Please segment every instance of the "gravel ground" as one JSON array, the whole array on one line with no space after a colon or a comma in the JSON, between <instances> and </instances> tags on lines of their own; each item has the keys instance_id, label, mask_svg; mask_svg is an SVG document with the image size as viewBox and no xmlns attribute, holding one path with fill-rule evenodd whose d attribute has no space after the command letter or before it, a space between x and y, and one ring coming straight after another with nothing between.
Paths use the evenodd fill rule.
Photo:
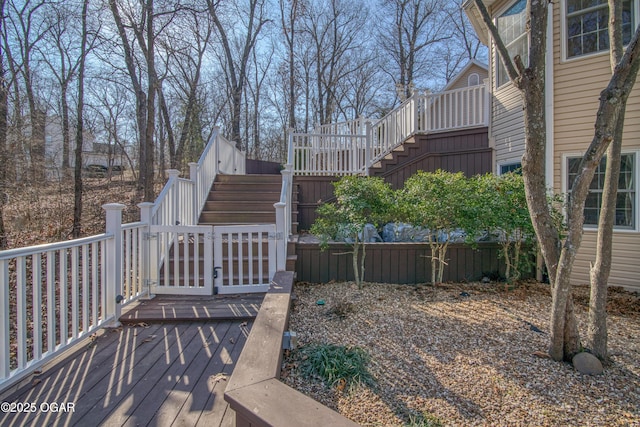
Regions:
<instances>
[{"instance_id":1,"label":"gravel ground","mask_svg":"<svg viewBox=\"0 0 640 427\"><path fill-rule=\"evenodd\" d=\"M609 345L611 361L601 376L587 376L577 373L570 364L554 362L545 357L548 340L548 312L551 302L548 286L536 283L524 283L507 290L504 284L447 284L435 286L414 286L366 284L360 289L352 283L332 283L321 285L298 283L295 288L296 299L290 321L290 330L297 332L299 347L313 342L362 347L370 356L369 370L377 382L373 387L359 386L341 391L326 386L319 381L303 378L299 371L298 352L287 354L283 363L282 381L341 413L361 425L374 426L431 425L486 426L640 426L640 296L619 290L610 290L609 317ZM585 330L588 294L587 287L577 287L574 292L581 330ZM326 305L316 304L322 298Z\"/></svg>"}]
</instances>

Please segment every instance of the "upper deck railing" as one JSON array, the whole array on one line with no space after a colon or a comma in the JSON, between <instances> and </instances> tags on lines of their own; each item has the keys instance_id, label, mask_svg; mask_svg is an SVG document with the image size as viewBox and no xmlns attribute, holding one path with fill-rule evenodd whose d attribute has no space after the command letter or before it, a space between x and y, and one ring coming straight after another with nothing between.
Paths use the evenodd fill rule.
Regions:
<instances>
[{"instance_id":1,"label":"upper deck railing","mask_svg":"<svg viewBox=\"0 0 640 427\"><path fill-rule=\"evenodd\" d=\"M365 119L359 119L346 122L318 126L310 133L292 133L290 137L289 163L293 165L295 175L332 175L367 174L369 168L399 146L408 138L415 134L424 134L487 126L489 117L489 95L486 84L436 93L417 93L379 120L373 122Z\"/></svg>"}]
</instances>

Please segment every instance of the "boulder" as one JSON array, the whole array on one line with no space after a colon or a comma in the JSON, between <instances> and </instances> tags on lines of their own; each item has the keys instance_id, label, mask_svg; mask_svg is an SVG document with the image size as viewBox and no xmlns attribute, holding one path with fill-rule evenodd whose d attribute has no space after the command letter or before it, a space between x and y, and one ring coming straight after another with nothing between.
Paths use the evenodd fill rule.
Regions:
<instances>
[{"instance_id":1,"label":"boulder","mask_svg":"<svg viewBox=\"0 0 640 427\"><path fill-rule=\"evenodd\" d=\"M600 375L603 371L603 366L600 360L595 356L590 353L582 352L575 355L572 360L573 365L576 370L581 373L587 375Z\"/></svg>"}]
</instances>

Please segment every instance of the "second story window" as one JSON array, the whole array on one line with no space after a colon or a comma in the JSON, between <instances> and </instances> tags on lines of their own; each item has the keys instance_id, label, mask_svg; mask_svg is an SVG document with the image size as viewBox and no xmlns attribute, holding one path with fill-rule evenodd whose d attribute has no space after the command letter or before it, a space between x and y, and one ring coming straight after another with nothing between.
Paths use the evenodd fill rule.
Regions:
<instances>
[{"instance_id":1,"label":"second story window","mask_svg":"<svg viewBox=\"0 0 640 427\"><path fill-rule=\"evenodd\" d=\"M513 4L496 19L496 25L501 38L507 48L510 58L513 59L516 55L520 55L525 66L528 66L528 33L526 29L526 0L518 0ZM497 74L497 85L498 87L508 82L509 80L506 70L498 54L496 52Z\"/></svg>"},{"instance_id":2,"label":"second story window","mask_svg":"<svg viewBox=\"0 0 640 427\"><path fill-rule=\"evenodd\" d=\"M609 36L608 32L609 8L607 0L566 0L566 57L570 58L597 52L609 49ZM623 22L622 26L623 36L623 43L626 44L630 41L634 27L633 0L626 0L623 3Z\"/></svg>"}]
</instances>

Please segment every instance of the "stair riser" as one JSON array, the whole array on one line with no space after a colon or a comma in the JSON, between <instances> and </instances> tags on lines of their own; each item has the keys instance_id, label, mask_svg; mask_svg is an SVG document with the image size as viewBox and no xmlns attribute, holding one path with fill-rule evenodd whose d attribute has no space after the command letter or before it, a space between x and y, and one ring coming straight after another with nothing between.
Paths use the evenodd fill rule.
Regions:
<instances>
[{"instance_id":1,"label":"stair riser","mask_svg":"<svg viewBox=\"0 0 640 427\"><path fill-rule=\"evenodd\" d=\"M204 207L204 211L211 212L240 211L275 211L274 204L271 200L267 201L222 201L207 201Z\"/></svg>"},{"instance_id":2,"label":"stair riser","mask_svg":"<svg viewBox=\"0 0 640 427\"><path fill-rule=\"evenodd\" d=\"M276 220L275 210L271 213L266 213L258 212L260 213L242 212L203 212L200 217L199 222L201 224L223 223L230 224L273 224Z\"/></svg>"},{"instance_id":3,"label":"stair riser","mask_svg":"<svg viewBox=\"0 0 640 427\"><path fill-rule=\"evenodd\" d=\"M253 192L266 192L279 193L281 190L281 184L259 183L218 183L214 183L213 187L213 191L222 191Z\"/></svg>"},{"instance_id":4,"label":"stair riser","mask_svg":"<svg viewBox=\"0 0 640 427\"><path fill-rule=\"evenodd\" d=\"M220 201L243 201L266 202L275 203L279 201L280 195L280 191L250 193L246 192L230 191L210 191L207 201L209 202Z\"/></svg>"},{"instance_id":5,"label":"stair riser","mask_svg":"<svg viewBox=\"0 0 640 427\"><path fill-rule=\"evenodd\" d=\"M249 175L218 175L216 178L216 182L223 183L266 183L281 184L282 180L282 175Z\"/></svg>"}]
</instances>

